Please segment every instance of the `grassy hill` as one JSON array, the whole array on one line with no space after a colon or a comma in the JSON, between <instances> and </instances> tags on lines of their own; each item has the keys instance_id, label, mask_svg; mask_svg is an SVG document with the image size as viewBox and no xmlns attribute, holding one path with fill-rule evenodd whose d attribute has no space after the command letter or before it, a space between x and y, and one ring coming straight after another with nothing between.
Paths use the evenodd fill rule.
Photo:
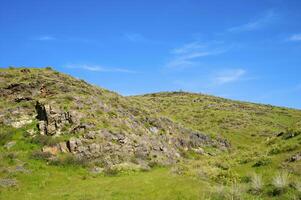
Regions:
<instances>
[{"instance_id":1,"label":"grassy hill","mask_svg":"<svg viewBox=\"0 0 301 200\"><path fill-rule=\"evenodd\" d=\"M50 68L43 69L21 68L0 69L0 199L160 199L301 199L301 111L293 109L237 101L200 94L180 92L166 92L136 96L126 97L55 71Z\"/></svg>"}]
</instances>

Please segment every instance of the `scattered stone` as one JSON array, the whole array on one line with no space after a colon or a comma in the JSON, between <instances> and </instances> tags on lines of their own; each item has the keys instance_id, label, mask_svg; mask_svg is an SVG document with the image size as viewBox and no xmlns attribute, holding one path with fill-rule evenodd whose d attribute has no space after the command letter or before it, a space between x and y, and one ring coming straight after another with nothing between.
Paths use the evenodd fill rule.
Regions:
<instances>
[{"instance_id":1,"label":"scattered stone","mask_svg":"<svg viewBox=\"0 0 301 200\"><path fill-rule=\"evenodd\" d=\"M156 127L150 127L150 131L155 134L157 134L159 131L160 130Z\"/></svg>"},{"instance_id":2,"label":"scattered stone","mask_svg":"<svg viewBox=\"0 0 301 200\"><path fill-rule=\"evenodd\" d=\"M4 148L8 149L8 150L13 147L16 143L16 141L9 141L11 142L7 142L4 146Z\"/></svg>"},{"instance_id":3,"label":"scattered stone","mask_svg":"<svg viewBox=\"0 0 301 200\"><path fill-rule=\"evenodd\" d=\"M290 162L295 162L301 160L301 152L298 153L294 155L290 158L287 160Z\"/></svg>"},{"instance_id":4,"label":"scattered stone","mask_svg":"<svg viewBox=\"0 0 301 200\"><path fill-rule=\"evenodd\" d=\"M18 103L24 101L29 101L34 100L30 97L18 97L13 100Z\"/></svg>"},{"instance_id":5,"label":"scattered stone","mask_svg":"<svg viewBox=\"0 0 301 200\"><path fill-rule=\"evenodd\" d=\"M66 153L70 151L69 150L67 146L67 143L65 142L60 142L58 145L59 149L62 153Z\"/></svg>"},{"instance_id":6,"label":"scattered stone","mask_svg":"<svg viewBox=\"0 0 301 200\"><path fill-rule=\"evenodd\" d=\"M205 154L205 152L203 148L200 147L196 149L192 149L194 152L201 155Z\"/></svg>"},{"instance_id":7,"label":"scattered stone","mask_svg":"<svg viewBox=\"0 0 301 200\"><path fill-rule=\"evenodd\" d=\"M23 73L30 73L30 69L25 68L23 69L19 70Z\"/></svg>"},{"instance_id":8,"label":"scattered stone","mask_svg":"<svg viewBox=\"0 0 301 200\"><path fill-rule=\"evenodd\" d=\"M10 168L7 170L11 173L19 172L24 173L28 173L26 174L31 173L31 171L25 168L24 165L17 165L16 167Z\"/></svg>"},{"instance_id":9,"label":"scattered stone","mask_svg":"<svg viewBox=\"0 0 301 200\"><path fill-rule=\"evenodd\" d=\"M0 179L0 186L3 187L7 188L8 187L12 187L17 186L17 180L15 179Z\"/></svg>"},{"instance_id":10,"label":"scattered stone","mask_svg":"<svg viewBox=\"0 0 301 200\"><path fill-rule=\"evenodd\" d=\"M52 155L57 155L60 151L60 149L56 146L45 146L42 148L42 152L51 154Z\"/></svg>"},{"instance_id":11,"label":"scattered stone","mask_svg":"<svg viewBox=\"0 0 301 200\"><path fill-rule=\"evenodd\" d=\"M25 132L27 132L29 136L34 136L35 134L35 130L34 129L30 129Z\"/></svg>"},{"instance_id":12,"label":"scattered stone","mask_svg":"<svg viewBox=\"0 0 301 200\"><path fill-rule=\"evenodd\" d=\"M43 97L47 96L48 92L48 91L45 85L43 84L40 89L40 93L42 97Z\"/></svg>"},{"instance_id":13,"label":"scattered stone","mask_svg":"<svg viewBox=\"0 0 301 200\"><path fill-rule=\"evenodd\" d=\"M103 172L104 170L104 168L98 167L93 167L90 171L90 173L95 174L99 174Z\"/></svg>"},{"instance_id":14,"label":"scattered stone","mask_svg":"<svg viewBox=\"0 0 301 200\"><path fill-rule=\"evenodd\" d=\"M18 119L15 121L11 122L11 125L15 128L20 128L28 124L31 124L33 121L31 117L29 116L24 115L22 116Z\"/></svg>"}]
</instances>

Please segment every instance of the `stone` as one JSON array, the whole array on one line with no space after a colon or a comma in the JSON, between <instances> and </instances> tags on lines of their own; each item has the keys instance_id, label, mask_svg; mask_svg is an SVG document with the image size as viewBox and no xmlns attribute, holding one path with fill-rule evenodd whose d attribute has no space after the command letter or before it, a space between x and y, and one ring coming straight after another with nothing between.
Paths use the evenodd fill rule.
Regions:
<instances>
[{"instance_id":1,"label":"stone","mask_svg":"<svg viewBox=\"0 0 301 200\"><path fill-rule=\"evenodd\" d=\"M73 124L73 118L70 112L66 112L58 110L49 105L45 105L37 101L35 106L37 114L36 118L39 120L38 125L39 130L41 135L60 135L63 127L65 127L68 125Z\"/></svg>"},{"instance_id":2,"label":"stone","mask_svg":"<svg viewBox=\"0 0 301 200\"><path fill-rule=\"evenodd\" d=\"M88 132L87 135L86 133L84 137L87 139L95 139L96 135L97 134L93 131Z\"/></svg>"},{"instance_id":3,"label":"stone","mask_svg":"<svg viewBox=\"0 0 301 200\"><path fill-rule=\"evenodd\" d=\"M294 155L290 158L287 160L290 162L295 162L301 160L301 152L298 153Z\"/></svg>"},{"instance_id":4,"label":"stone","mask_svg":"<svg viewBox=\"0 0 301 200\"><path fill-rule=\"evenodd\" d=\"M67 146L69 150L71 153L75 152L76 148L77 148L76 139L72 138L69 138L71 139L67 142Z\"/></svg>"},{"instance_id":5,"label":"stone","mask_svg":"<svg viewBox=\"0 0 301 200\"><path fill-rule=\"evenodd\" d=\"M158 128L153 126L152 128L151 126L149 130L153 133L156 134L160 131L159 130Z\"/></svg>"},{"instance_id":6,"label":"stone","mask_svg":"<svg viewBox=\"0 0 301 200\"><path fill-rule=\"evenodd\" d=\"M31 117L26 115L24 115L14 121L10 123L12 124L11 125L15 128L20 128L28 124L31 124L33 121Z\"/></svg>"},{"instance_id":7,"label":"stone","mask_svg":"<svg viewBox=\"0 0 301 200\"><path fill-rule=\"evenodd\" d=\"M103 172L104 170L104 168L98 167L93 167L90 171L90 173L95 174L99 174Z\"/></svg>"},{"instance_id":8,"label":"stone","mask_svg":"<svg viewBox=\"0 0 301 200\"><path fill-rule=\"evenodd\" d=\"M95 143L91 143L93 144L89 145L89 149L92 154L94 154L99 153L100 149L101 149L99 144Z\"/></svg>"},{"instance_id":9,"label":"stone","mask_svg":"<svg viewBox=\"0 0 301 200\"><path fill-rule=\"evenodd\" d=\"M23 69L19 70L23 73L30 73L30 69L25 68Z\"/></svg>"},{"instance_id":10,"label":"stone","mask_svg":"<svg viewBox=\"0 0 301 200\"><path fill-rule=\"evenodd\" d=\"M18 97L13 100L18 103L24 101L29 101L34 100L30 97Z\"/></svg>"},{"instance_id":11,"label":"stone","mask_svg":"<svg viewBox=\"0 0 301 200\"><path fill-rule=\"evenodd\" d=\"M16 141L9 141L11 142L7 142L4 146L5 148L9 150L11 148L16 144Z\"/></svg>"},{"instance_id":12,"label":"stone","mask_svg":"<svg viewBox=\"0 0 301 200\"><path fill-rule=\"evenodd\" d=\"M17 180L15 179L7 179L3 178L5 179L0 179L0 186L3 187L7 188L8 187L12 187L17 186Z\"/></svg>"},{"instance_id":13,"label":"stone","mask_svg":"<svg viewBox=\"0 0 301 200\"><path fill-rule=\"evenodd\" d=\"M60 149L56 146L45 146L42 148L42 152L46 153L50 153L52 155L57 155L60 151Z\"/></svg>"},{"instance_id":14,"label":"stone","mask_svg":"<svg viewBox=\"0 0 301 200\"><path fill-rule=\"evenodd\" d=\"M68 146L67 148L67 143L65 142L61 142L58 144L59 150L63 153L68 153L69 151Z\"/></svg>"},{"instance_id":15,"label":"stone","mask_svg":"<svg viewBox=\"0 0 301 200\"><path fill-rule=\"evenodd\" d=\"M200 147L196 149L192 149L195 153L203 155L205 152L203 148Z\"/></svg>"},{"instance_id":16,"label":"stone","mask_svg":"<svg viewBox=\"0 0 301 200\"><path fill-rule=\"evenodd\" d=\"M15 172L28 173L26 174L31 173L31 171L27 169L22 165L20 165L16 166L12 171Z\"/></svg>"},{"instance_id":17,"label":"stone","mask_svg":"<svg viewBox=\"0 0 301 200\"><path fill-rule=\"evenodd\" d=\"M35 130L34 129L30 129L25 132L27 132L29 136L34 136L35 134Z\"/></svg>"}]
</instances>

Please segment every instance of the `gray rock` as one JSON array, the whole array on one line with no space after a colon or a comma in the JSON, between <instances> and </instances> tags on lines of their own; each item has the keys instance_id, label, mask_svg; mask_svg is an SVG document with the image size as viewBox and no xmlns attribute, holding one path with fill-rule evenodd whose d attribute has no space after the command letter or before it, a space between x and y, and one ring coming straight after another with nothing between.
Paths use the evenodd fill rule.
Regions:
<instances>
[{"instance_id":1,"label":"gray rock","mask_svg":"<svg viewBox=\"0 0 301 200\"><path fill-rule=\"evenodd\" d=\"M31 173L31 171L27 169L22 165L19 165L15 167L12 171L13 172L15 172L28 173L26 174Z\"/></svg>"},{"instance_id":2,"label":"gray rock","mask_svg":"<svg viewBox=\"0 0 301 200\"><path fill-rule=\"evenodd\" d=\"M69 150L67 146L67 143L65 142L60 142L58 145L60 151L64 153L65 153L69 152Z\"/></svg>"},{"instance_id":3,"label":"gray rock","mask_svg":"<svg viewBox=\"0 0 301 200\"><path fill-rule=\"evenodd\" d=\"M0 179L0 186L3 187L7 188L8 187L12 187L17 186L17 180L15 179Z\"/></svg>"},{"instance_id":4,"label":"gray rock","mask_svg":"<svg viewBox=\"0 0 301 200\"><path fill-rule=\"evenodd\" d=\"M16 141L11 141L9 142L8 142L3 146L7 149L9 149L13 147L16 143Z\"/></svg>"},{"instance_id":5,"label":"gray rock","mask_svg":"<svg viewBox=\"0 0 301 200\"><path fill-rule=\"evenodd\" d=\"M301 160L301 152L298 153L294 155L290 158L287 160L290 162L295 162Z\"/></svg>"},{"instance_id":6,"label":"gray rock","mask_svg":"<svg viewBox=\"0 0 301 200\"><path fill-rule=\"evenodd\" d=\"M35 107L36 109L37 114L36 118L39 120L38 127L40 131L40 134L45 135L57 135L61 134L62 128L65 127L70 124L73 124L75 117L72 116L70 112L67 112L61 111L49 105L45 105L39 102L37 102Z\"/></svg>"},{"instance_id":7,"label":"gray rock","mask_svg":"<svg viewBox=\"0 0 301 200\"><path fill-rule=\"evenodd\" d=\"M99 174L103 172L104 170L104 168L97 167L93 167L90 171L90 173L95 174Z\"/></svg>"},{"instance_id":8,"label":"gray rock","mask_svg":"<svg viewBox=\"0 0 301 200\"><path fill-rule=\"evenodd\" d=\"M156 127L150 127L150 129L149 130L153 133L157 134L159 131L160 130Z\"/></svg>"}]
</instances>

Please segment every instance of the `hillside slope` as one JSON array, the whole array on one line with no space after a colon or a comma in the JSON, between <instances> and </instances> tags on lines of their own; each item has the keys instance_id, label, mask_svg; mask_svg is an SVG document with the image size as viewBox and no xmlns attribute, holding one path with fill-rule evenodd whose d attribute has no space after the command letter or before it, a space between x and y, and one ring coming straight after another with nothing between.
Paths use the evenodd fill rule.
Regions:
<instances>
[{"instance_id":1,"label":"hillside slope","mask_svg":"<svg viewBox=\"0 0 301 200\"><path fill-rule=\"evenodd\" d=\"M104 89L93 86L85 82L57 72L50 69L24 69L1 69L0 90L1 97L0 122L4 125L19 128L30 124L33 128L27 130L31 138L37 136L60 139L62 140L55 145L44 146L43 150L55 156L60 152L70 152L78 158L88 160L101 162L104 167L110 167L115 164L130 163L145 167L152 165L166 165L174 163L181 158L182 152L189 149L196 150L203 146L213 146L222 150L228 149L229 144L220 138L214 140L202 133L183 127L167 118L150 114L146 109L133 105L125 98L117 94Z\"/></svg>"},{"instance_id":2,"label":"hillside slope","mask_svg":"<svg viewBox=\"0 0 301 200\"><path fill-rule=\"evenodd\" d=\"M287 173L291 174L291 178L298 182L301 176L301 111L294 109L237 101L201 94L181 92L162 92L160 93L150 94L129 97L134 103L149 108L150 111L168 117L184 126L200 131L205 131L213 137L220 136L227 139L231 144L231 150L222 154L212 158L204 157L193 159L188 162L184 163L182 167L177 169L182 173L190 174L196 176L201 173L201 177L213 180L223 184L229 185L239 182L244 183L245 179L252 181L253 173L259 174L254 177L264 177L260 184L273 185L273 182L278 173ZM291 194L287 194L280 197L271 192L271 188L267 187L263 198L291 199L300 198ZM261 190L264 190L265 185L261 185ZM283 178L288 184L288 178ZM295 185L294 180L290 184ZM198 166L197 171L194 166Z\"/></svg>"},{"instance_id":3,"label":"hillside slope","mask_svg":"<svg viewBox=\"0 0 301 200\"><path fill-rule=\"evenodd\" d=\"M301 175L301 111L293 109L230 100L206 95L181 92L168 92L126 97L53 70L49 68L44 69L30 68L10 68L0 70L0 199L19 199L24 196L30 199L38 199L42 196L47 199L225 199L253 199L258 196L263 199L286 199L299 198L298 186ZM273 184L276 173L289 173L290 177L284 190L277 192L279 188ZM254 173L263 178L260 190L254 191L252 178ZM68 181L73 182L75 187L68 187ZM58 191L51 195L45 195L51 191ZM93 189L101 184L103 189ZM105 185L110 183L112 187Z\"/></svg>"}]
</instances>

